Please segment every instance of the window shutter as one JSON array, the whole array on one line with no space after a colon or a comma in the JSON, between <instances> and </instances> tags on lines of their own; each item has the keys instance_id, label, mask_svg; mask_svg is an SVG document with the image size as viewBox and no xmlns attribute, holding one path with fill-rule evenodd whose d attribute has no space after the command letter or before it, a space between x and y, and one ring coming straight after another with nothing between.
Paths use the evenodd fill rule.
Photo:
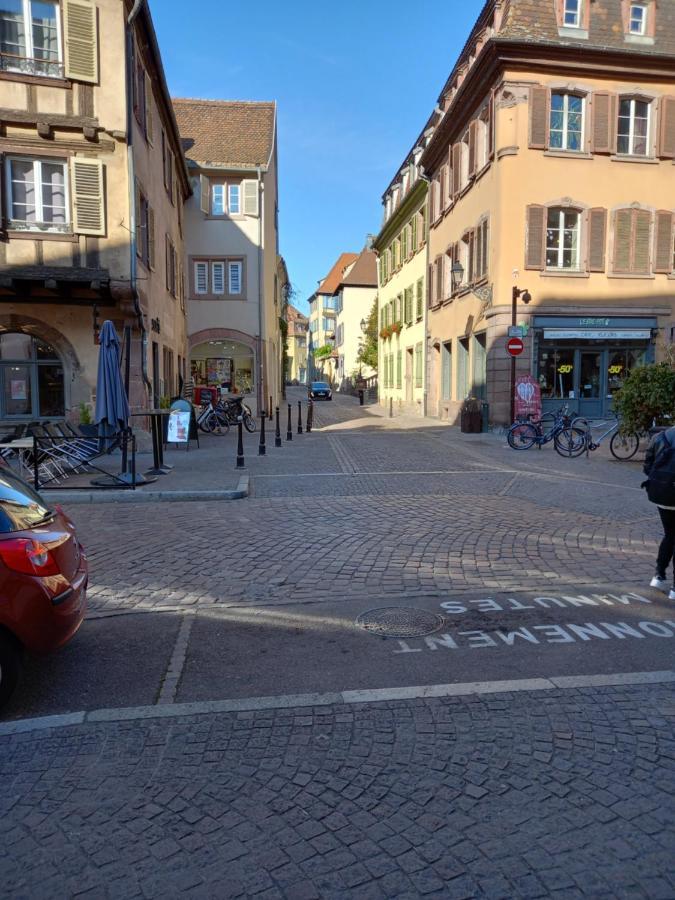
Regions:
<instances>
[{"instance_id":1,"label":"window shutter","mask_svg":"<svg viewBox=\"0 0 675 900\"><path fill-rule=\"evenodd\" d=\"M452 167L453 181L452 192L454 198L460 193L461 179L461 145L458 143L452 147Z\"/></svg>"},{"instance_id":2,"label":"window shutter","mask_svg":"<svg viewBox=\"0 0 675 900\"><path fill-rule=\"evenodd\" d=\"M195 293L198 294L204 294L208 293L208 264L205 262L195 262L194 267Z\"/></svg>"},{"instance_id":3,"label":"window shutter","mask_svg":"<svg viewBox=\"0 0 675 900\"><path fill-rule=\"evenodd\" d=\"M660 107L660 127L659 156L663 158L675 158L675 97L666 97L661 100Z\"/></svg>"},{"instance_id":4,"label":"window shutter","mask_svg":"<svg viewBox=\"0 0 675 900\"><path fill-rule=\"evenodd\" d=\"M210 183L208 178L204 175L200 175L200 208L203 213L208 214L210 211Z\"/></svg>"},{"instance_id":5,"label":"window shutter","mask_svg":"<svg viewBox=\"0 0 675 900\"><path fill-rule=\"evenodd\" d=\"M225 292L225 263L221 261L212 263L212 292L216 295L223 295Z\"/></svg>"},{"instance_id":6,"label":"window shutter","mask_svg":"<svg viewBox=\"0 0 675 900\"><path fill-rule=\"evenodd\" d=\"M436 292L435 296L437 302L441 302L443 298L443 290L444 286L443 281L443 256L436 259Z\"/></svg>"},{"instance_id":7,"label":"window shutter","mask_svg":"<svg viewBox=\"0 0 675 900\"><path fill-rule=\"evenodd\" d=\"M242 277L242 262L229 262L229 294L240 294L243 292Z\"/></svg>"},{"instance_id":8,"label":"window shutter","mask_svg":"<svg viewBox=\"0 0 675 900\"><path fill-rule=\"evenodd\" d=\"M632 268L634 273L649 273L651 270L651 229L652 215L650 211L646 210L634 210L635 223L634 232L633 264Z\"/></svg>"},{"instance_id":9,"label":"window shutter","mask_svg":"<svg viewBox=\"0 0 675 900\"><path fill-rule=\"evenodd\" d=\"M255 180L244 180L243 185L243 211L245 215L258 216L258 182Z\"/></svg>"},{"instance_id":10,"label":"window shutter","mask_svg":"<svg viewBox=\"0 0 675 900\"><path fill-rule=\"evenodd\" d=\"M82 0L64 0L63 6L65 55L65 76L70 79L83 82L98 83L98 60L97 11L95 6Z\"/></svg>"},{"instance_id":11,"label":"window shutter","mask_svg":"<svg viewBox=\"0 0 675 900\"><path fill-rule=\"evenodd\" d=\"M526 258L525 269L543 270L545 265L545 221L546 211L545 207L538 205L530 205L527 209L527 229Z\"/></svg>"},{"instance_id":12,"label":"window shutter","mask_svg":"<svg viewBox=\"0 0 675 900\"><path fill-rule=\"evenodd\" d=\"M155 266L155 210L148 206L147 226L148 230L148 257L149 267L154 270Z\"/></svg>"},{"instance_id":13,"label":"window shutter","mask_svg":"<svg viewBox=\"0 0 675 900\"><path fill-rule=\"evenodd\" d=\"M170 292L171 282L171 247L168 234L165 234L165 272L166 290Z\"/></svg>"},{"instance_id":14,"label":"window shutter","mask_svg":"<svg viewBox=\"0 0 675 900\"><path fill-rule=\"evenodd\" d=\"M548 145L549 103L549 92L547 88L534 86L530 90L530 124L529 147L533 149L546 149Z\"/></svg>"},{"instance_id":15,"label":"window shutter","mask_svg":"<svg viewBox=\"0 0 675 900\"><path fill-rule=\"evenodd\" d=\"M494 91L492 91L489 98L488 119L487 127L488 131L488 156L490 160L493 160L495 155L495 98Z\"/></svg>"},{"instance_id":16,"label":"window shutter","mask_svg":"<svg viewBox=\"0 0 675 900\"><path fill-rule=\"evenodd\" d=\"M619 274L631 272L631 252L633 211L629 209L617 210L614 217L614 238L613 271Z\"/></svg>"},{"instance_id":17,"label":"window shutter","mask_svg":"<svg viewBox=\"0 0 675 900\"><path fill-rule=\"evenodd\" d=\"M659 273L671 273L674 268L674 241L673 228L675 221L675 213L661 210L656 212L655 243L654 257L655 261L654 272Z\"/></svg>"},{"instance_id":18,"label":"window shutter","mask_svg":"<svg viewBox=\"0 0 675 900\"><path fill-rule=\"evenodd\" d=\"M476 120L472 120L469 126L468 151L469 158L468 167L469 178L474 176L476 172L476 146L477 128L478 124Z\"/></svg>"},{"instance_id":19,"label":"window shutter","mask_svg":"<svg viewBox=\"0 0 675 900\"><path fill-rule=\"evenodd\" d=\"M434 302L433 297L433 284L434 268L433 264L428 266L427 283L427 298L428 306L432 307Z\"/></svg>"},{"instance_id":20,"label":"window shutter","mask_svg":"<svg viewBox=\"0 0 675 900\"><path fill-rule=\"evenodd\" d=\"M73 224L74 232L80 234L101 236L105 234L104 172L103 163L98 160L87 160L77 157L73 157L70 164L73 211Z\"/></svg>"},{"instance_id":21,"label":"window shutter","mask_svg":"<svg viewBox=\"0 0 675 900\"><path fill-rule=\"evenodd\" d=\"M153 144L154 140L154 128L152 106L152 99L153 95L151 78L145 72L145 122L146 136L150 144Z\"/></svg>"},{"instance_id":22,"label":"window shutter","mask_svg":"<svg viewBox=\"0 0 675 900\"><path fill-rule=\"evenodd\" d=\"M605 268L606 221L607 217L607 211L602 208L595 208L590 210L589 219L588 271L592 272L602 272Z\"/></svg>"},{"instance_id":23,"label":"window shutter","mask_svg":"<svg viewBox=\"0 0 675 900\"><path fill-rule=\"evenodd\" d=\"M140 258L142 258L142 236L141 207L141 193L137 182L135 188L135 226L136 248L136 255Z\"/></svg>"},{"instance_id":24,"label":"window shutter","mask_svg":"<svg viewBox=\"0 0 675 900\"><path fill-rule=\"evenodd\" d=\"M615 153L617 119L617 95L605 92L595 92L592 97L592 148L594 153Z\"/></svg>"}]
</instances>

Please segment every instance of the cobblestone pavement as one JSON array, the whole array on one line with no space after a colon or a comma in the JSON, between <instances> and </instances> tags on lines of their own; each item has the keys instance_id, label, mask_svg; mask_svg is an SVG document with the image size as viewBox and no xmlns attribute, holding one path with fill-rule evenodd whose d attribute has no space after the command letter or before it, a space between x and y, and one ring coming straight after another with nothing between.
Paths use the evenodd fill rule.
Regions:
<instances>
[{"instance_id":1,"label":"cobblestone pavement","mask_svg":"<svg viewBox=\"0 0 675 900\"><path fill-rule=\"evenodd\" d=\"M11 898L68 897L357 898L524 898L551 897L672 898L675 894L675 741L675 698L670 688L655 686L609 688L282 709L169 719L90 724L0 738L2 870L3 895Z\"/></svg>"}]
</instances>

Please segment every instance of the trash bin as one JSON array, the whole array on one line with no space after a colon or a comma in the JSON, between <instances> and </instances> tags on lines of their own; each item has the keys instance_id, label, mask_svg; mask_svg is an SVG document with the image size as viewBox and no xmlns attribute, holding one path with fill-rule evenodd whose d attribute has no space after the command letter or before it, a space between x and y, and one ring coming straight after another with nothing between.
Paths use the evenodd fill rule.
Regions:
<instances>
[{"instance_id":1,"label":"trash bin","mask_svg":"<svg viewBox=\"0 0 675 900\"><path fill-rule=\"evenodd\" d=\"M486 401L481 401L481 430L484 434L489 431L489 403Z\"/></svg>"},{"instance_id":2,"label":"trash bin","mask_svg":"<svg viewBox=\"0 0 675 900\"><path fill-rule=\"evenodd\" d=\"M364 406L364 392L363 388L358 390L359 402L360 406Z\"/></svg>"},{"instance_id":3,"label":"trash bin","mask_svg":"<svg viewBox=\"0 0 675 900\"><path fill-rule=\"evenodd\" d=\"M468 399L462 405L460 417L460 429L462 433L479 433L481 430L481 408L479 402L474 399Z\"/></svg>"}]
</instances>

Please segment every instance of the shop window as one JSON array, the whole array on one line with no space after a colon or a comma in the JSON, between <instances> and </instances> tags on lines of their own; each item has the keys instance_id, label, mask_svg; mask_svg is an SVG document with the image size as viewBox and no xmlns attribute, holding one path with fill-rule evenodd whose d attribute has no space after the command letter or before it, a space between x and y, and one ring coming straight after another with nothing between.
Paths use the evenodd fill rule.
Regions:
<instances>
[{"instance_id":1,"label":"shop window","mask_svg":"<svg viewBox=\"0 0 675 900\"><path fill-rule=\"evenodd\" d=\"M552 399L558 400L574 398L574 348L555 348L543 345L539 349L537 370L542 399Z\"/></svg>"},{"instance_id":2,"label":"shop window","mask_svg":"<svg viewBox=\"0 0 675 900\"><path fill-rule=\"evenodd\" d=\"M43 340L18 332L8 332L0 335L0 418L32 419L62 417L65 411L63 366L55 350Z\"/></svg>"}]
</instances>

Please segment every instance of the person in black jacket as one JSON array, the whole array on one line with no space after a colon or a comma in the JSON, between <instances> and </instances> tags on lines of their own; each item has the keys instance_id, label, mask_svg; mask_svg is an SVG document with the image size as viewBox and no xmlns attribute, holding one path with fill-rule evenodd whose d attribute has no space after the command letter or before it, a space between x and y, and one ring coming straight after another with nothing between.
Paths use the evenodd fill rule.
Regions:
<instances>
[{"instance_id":1,"label":"person in black jacket","mask_svg":"<svg viewBox=\"0 0 675 900\"><path fill-rule=\"evenodd\" d=\"M673 562L673 584L669 592L669 599L675 600L675 490L672 477L660 478L657 485L656 473L669 475L675 461L675 426L654 435L646 452L643 470L648 479L642 485L647 488L649 498L657 506L664 531L664 535L658 551L655 574L649 585L666 593L668 590L667 567Z\"/></svg>"}]
</instances>

